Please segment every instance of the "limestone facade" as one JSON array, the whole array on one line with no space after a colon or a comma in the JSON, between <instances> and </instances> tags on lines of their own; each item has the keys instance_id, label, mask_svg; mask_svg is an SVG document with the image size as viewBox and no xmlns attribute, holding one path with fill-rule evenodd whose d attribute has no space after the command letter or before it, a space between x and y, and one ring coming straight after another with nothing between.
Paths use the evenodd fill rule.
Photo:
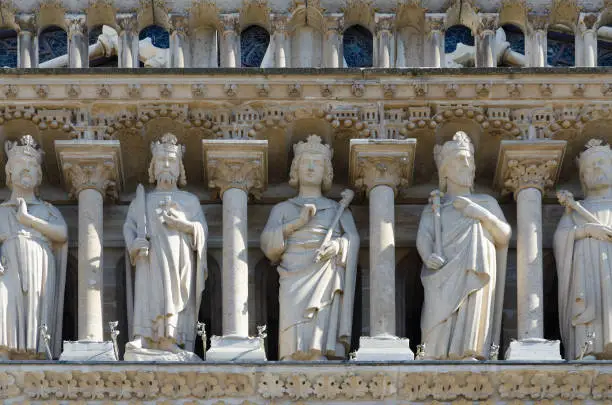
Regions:
<instances>
[{"instance_id":1,"label":"limestone facade","mask_svg":"<svg viewBox=\"0 0 612 405\"><path fill-rule=\"evenodd\" d=\"M560 339L556 271L552 250L554 231L564 211L554 195L561 188L583 198L575 158L589 139L598 138L612 144L612 72L596 67L597 38L612 19L612 3L599 1L377 1L237 1L16 1L0 3L2 21L19 35L19 69L5 69L0 76L0 141L31 134L45 151L40 196L58 208L67 222L69 242L62 338L69 341L87 337L110 340L109 321L118 321L120 356L128 336L125 242L121 231L138 183L148 184L149 143L171 131L185 147L186 190L199 197L208 225L208 275L200 312L208 337L235 333L245 338L258 335L258 326L268 325L265 349L268 360L278 360L278 273L260 249L260 235L274 205L296 195L288 183L294 144L315 133L333 148L334 186L326 195L337 201L346 187L358 192L350 207L361 239L357 269L351 352L360 349L360 339L382 334L408 339L413 352L421 342L419 322L423 295L419 274L422 263L415 246L420 215L438 181L432 150L460 130L468 133L475 147L475 192L495 196L513 231L509 249L501 326L500 359L513 338ZM9 403L219 403L248 404L308 402L329 403L466 403L490 401L506 403L604 402L612 400L612 370L606 361L585 364L441 363L257 364L147 365L121 364L1 364L0 400ZM342 33L357 23L373 33L373 69L343 69ZM240 31L254 24L264 27L272 37L261 70L240 69ZM546 67L546 30L560 24L576 38L575 69ZM38 61L37 35L52 24L69 32L66 60L56 63L73 69L45 69ZM444 31L458 23L469 27L477 42L465 54L475 68L446 68L459 60L444 53ZM143 55L137 32L155 23L170 32L170 48ZM495 42L496 29L509 22L525 31L525 52L517 55ZM87 30L102 24L114 28L118 35L87 49ZM87 67L92 56L114 54L120 69ZM393 224L385 238L371 239L382 230L372 220ZM230 210L239 238L228 241ZM536 246L535 257L520 255L520 246ZM0 201L10 198L9 188L0 188ZM202 356L202 341L198 340L195 352ZM93 280L98 288L82 285ZM518 67L495 68L503 63Z\"/></svg>"}]
</instances>

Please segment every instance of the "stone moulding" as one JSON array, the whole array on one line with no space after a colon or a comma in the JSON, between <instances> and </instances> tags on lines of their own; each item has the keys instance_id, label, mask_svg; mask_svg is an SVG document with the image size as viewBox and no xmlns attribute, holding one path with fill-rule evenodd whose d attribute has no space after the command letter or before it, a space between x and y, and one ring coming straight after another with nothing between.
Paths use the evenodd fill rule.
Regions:
<instances>
[{"instance_id":1,"label":"stone moulding","mask_svg":"<svg viewBox=\"0 0 612 405\"><path fill-rule=\"evenodd\" d=\"M165 364L58 364L4 363L0 372L0 402L7 404L94 404L167 404L179 401L184 404L215 403L249 404L309 402L326 403L374 403L382 400L386 404L425 403L440 402L456 404L470 404L474 401L517 404L547 401L552 404L568 401L608 404L612 399L612 362L576 363L504 364L500 362L485 364L457 364L421 362L409 365L354 363L330 363L326 364L288 363L246 365L234 364L182 365L169 363Z\"/></svg>"}]
</instances>

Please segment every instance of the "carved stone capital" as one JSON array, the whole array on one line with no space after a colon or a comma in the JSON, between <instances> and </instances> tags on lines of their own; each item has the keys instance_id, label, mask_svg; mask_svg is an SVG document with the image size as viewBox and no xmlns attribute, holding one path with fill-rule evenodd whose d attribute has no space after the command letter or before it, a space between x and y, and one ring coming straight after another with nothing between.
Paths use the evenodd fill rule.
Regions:
<instances>
[{"instance_id":1,"label":"carved stone capital","mask_svg":"<svg viewBox=\"0 0 612 405\"><path fill-rule=\"evenodd\" d=\"M77 198L81 191L87 189L94 189L104 196L116 197L120 187L122 170L120 144L118 140L109 141L55 140L55 147L59 162L63 173L65 186L73 198Z\"/></svg>"},{"instance_id":2,"label":"carved stone capital","mask_svg":"<svg viewBox=\"0 0 612 405\"><path fill-rule=\"evenodd\" d=\"M349 168L350 182L357 190L364 191L368 194L374 186L385 185L391 187L396 194L399 187L409 185L412 179L413 168L416 145L416 139L392 140L350 139L350 153Z\"/></svg>"},{"instance_id":3,"label":"carved stone capital","mask_svg":"<svg viewBox=\"0 0 612 405\"><path fill-rule=\"evenodd\" d=\"M377 16L376 19L376 33L378 34L382 32L389 32L393 31L395 24L395 16L389 16L385 15L383 16Z\"/></svg>"},{"instance_id":4,"label":"carved stone capital","mask_svg":"<svg viewBox=\"0 0 612 405\"><path fill-rule=\"evenodd\" d=\"M267 162L268 140L202 140L202 148L204 160L204 166L209 188L217 190L221 198L226 190L233 188L238 188L259 198L267 185Z\"/></svg>"},{"instance_id":5,"label":"carved stone capital","mask_svg":"<svg viewBox=\"0 0 612 405\"><path fill-rule=\"evenodd\" d=\"M287 32L290 18L286 15L276 15L276 14L271 17L271 23L272 33L283 33Z\"/></svg>"},{"instance_id":6,"label":"carved stone capital","mask_svg":"<svg viewBox=\"0 0 612 405\"><path fill-rule=\"evenodd\" d=\"M327 33L342 34L345 28L344 24L344 20L343 16L334 15L325 17L325 25Z\"/></svg>"},{"instance_id":7,"label":"carved stone capital","mask_svg":"<svg viewBox=\"0 0 612 405\"><path fill-rule=\"evenodd\" d=\"M181 35L187 35L188 33L189 20L186 16L178 15L173 15L171 18L171 30L173 33L177 33Z\"/></svg>"},{"instance_id":8,"label":"carved stone capital","mask_svg":"<svg viewBox=\"0 0 612 405\"><path fill-rule=\"evenodd\" d=\"M483 14L481 17L480 24L478 28L478 34L482 36L487 33L491 33L494 35L497 28L498 28L499 22L498 14Z\"/></svg>"},{"instance_id":9,"label":"carved stone capital","mask_svg":"<svg viewBox=\"0 0 612 405\"><path fill-rule=\"evenodd\" d=\"M514 141L504 139L501 143L494 184L504 192L513 192L515 198L522 189L529 188L536 188L543 193L554 185L558 177L566 146L566 141L556 140Z\"/></svg>"},{"instance_id":10,"label":"carved stone capital","mask_svg":"<svg viewBox=\"0 0 612 405\"><path fill-rule=\"evenodd\" d=\"M118 34L125 32L133 34L138 34L138 21L136 15L132 14L122 14L117 16L117 23L120 29L120 31Z\"/></svg>"},{"instance_id":11,"label":"carved stone capital","mask_svg":"<svg viewBox=\"0 0 612 405\"><path fill-rule=\"evenodd\" d=\"M536 14L528 14L528 21L531 26L533 30L540 31L546 31L550 23L550 15L547 13L540 13Z\"/></svg>"},{"instance_id":12,"label":"carved stone capital","mask_svg":"<svg viewBox=\"0 0 612 405\"><path fill-rule=\"evenodd\" d=\"M68 21L68 38L71 39L76 35L81 35L85 36L87 32L87 24L86 19L83 15L83 17L79 17L73 18Z\"/></svg>"},{"instance_id":13,"label":"carved stone capital","mask_svg":"<svg viewBox=\"0 0 612 405\"><path fill-rule=\"evenodd\" d=\"M445 30L444 14L439 14L437 15L427 15L425 20L426 26L427 31L430 33L435 31L440 32L444 32Z\"/></svg>"},{"instance_id":14,"label":"carved stone capital","mask_svg":"<svg viewBox=\"0 0 612 405\"><path fill-rule=\"evenodd\" d=\"M36 16L32 14L23 14L16 17L16 22L18 26L20 31L26 31L32 33L37 33Z\"/></svg>"}]
</instances>

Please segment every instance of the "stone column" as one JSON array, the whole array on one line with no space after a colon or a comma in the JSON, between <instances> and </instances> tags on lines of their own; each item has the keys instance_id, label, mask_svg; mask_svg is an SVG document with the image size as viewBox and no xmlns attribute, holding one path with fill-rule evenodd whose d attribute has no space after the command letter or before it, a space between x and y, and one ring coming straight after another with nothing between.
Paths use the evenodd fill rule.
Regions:
<instances>
[{"instance_id":1,"label":"stone column","mask_svg":"<svg viewBox=\"0 0 612 405\"><path fill-rule=\"evenodd\" d=\"M291 42L287 31L288 17L286 16L274 16L272 23L272 33L275 43L275 67L282 68L291 67Z\"/></svg>"},{"instance_id":2,"label":"stone column","mask_svg":"<svg viewBox=\"0 0 612 405\"><path fill-rule=\"evenodd\" d=\"M139 53L138 26L136 16L130 15L120 15L117 19L119 27L118 37L119 35L118 58L118 66L121 68L139 68L139 61L138 57Z\"/></svg>"},{"instance_id":3,"label":"stone column","mask_svg":"<svg viewBox=\"0 0 612 405\"><path fill-rule=\"evenodd\" d=\"M542 244L542 194L553 187L558 175L567 141L539 140L528 141L502 141L496 176L496 182L501 189L513 193L517 204L517 322L518 340L511 343L506 355L506 359L517 360L560 360L559 341L548 341L544 339L543 319L544 315Z\"/></svg>"},{"instance_id":4,"label":"stone column","mask_svg":"<svg viewBox=\"0 0 612 405\"><path fill-rule=\"evenodd\" d=\"M177 68L182 68L189 67L189 40L187 31L188 23L187 18L183 16L172 16L172 26L170 34L170 67Z\"/></svg>"},{"instance_id":5,"label":"stone column","mask_svg":"<svg viewBox=\"0 0 612 405\"><path fill-rule=\"evenodd\" d=\"M529 15L529 21L533 30L531 41L531 51L532 57L531 66L536 67L547 67L547 32L549 20L548 14L539 14L537 15Z\"/></svg>"},{"instance_id":6,"label":"stone column","mask_svg":"<svg viewBox=\"0 0 612 405\"><path fill-rule=\"evenodd\" d=\"M67 141L57 140L55 146L63 172L65 185L73 197L78 198L78 291L73 293L78 294L78 338L80 342L87 342L86 358L92 357L98 352L107 353L109 344L112 353L112 343L109 342L103 343L103 242L103 200L107 195L116 196L120 182L120 141ZM67 357L63 354L63 360Z\"/></svg>"},{"instance_id":7,"label":"stone column","mask_svg":"<svg viewBox=\"0 0 612 405\"><path fill-rule=\"evenodd\" d=\"M223 202L223 250L222 273L222 320L223 337L212 336L211 347L207 354L207 360L218 361L241 360L266 360L262 341L258 338L250 338L248 334L249 319L248 310L248 287L249 283L248 268L247 207L248 195L260 196L267 184L267 141L227 140L202 140L204 159L209 188L217 190Z\"/></svg>"},{"instance_id":8,"label":"stone column","mask_svg":"<svg viewBox=\"0 0 612 405\"><path fill-rule=\"evenodd\" d=\"M227 15L223 17L223 30L221 40L221 67L228 67L232 68L241 67L240 46L238 15Z\"/></svg>"},{"instance_id":9,"label":"stone column","mask_svg":"<svg viewBox=\"0 0 612 405\"><path fill-rule=\"evenodd\" d=\"M19 30L17 38L18 42L17 66L20 68L30 68L37 67L37 57L36 34L35 18L32 14L27 16L24 16L18 19Z\"/></svg>"},{"instance_id":10,"label":"stone column","mask_svg":"<svg viewBox=\"0 0 612 405\"><path fill-rule=\"evenodd\" d=\"M324 43L323 44L324 48L323 53L325 61L324 66L328 68L340 68L344 67L343 58L343 18L334 16L328 18L326 22L327 24Z\"/></svg>"},{"instance_id":11,"label":"stone column","mask_svg":"<svg viewBox=\"0 0 612 405\"><path fill-rule=\"evenodd\" d=\"M495 16L486 15L481 20L481 24L480 29L477 34L476 43L476 67L497 67L497 58L495 46L496 42L495 40L497 25L497 17Z\"/></svg>"},{"instance_id":12,"label":"stone column","mask_svg":"<svg viewBox=\"0 0 612 405\"><path fill-rule=\"evenodd\" d=\"M440 17L431 17L426 20L428 25L429 50L430 56L429 66L439 68L445 67L445 48L444 25L444 19Z\"/></svg>"},{"instance_id":13,"label":"stone column","mask_svg":"<svg viewBox=\"0 0 612 405\"><path fill-rule=\"evenodd\" d=\"M394 29L394 17L385 16L379 18L376 24L376 38L379 44L378 51L378 67L385 68L394 67L394 57L395 55L393 29Z\"/></svg>"},{"instance_id":14,"label":"stone column","mask_svg":"<svg viewBox=\"0 0 612 405\"><path fill-rule=\"evenodd\" d=\"M597 65L598 54L597 31L596 23L598 18L597 14L587 14L582 17L579 25L579 29L582 35L582 44L583 50L582 54L583 58L583 66L588 67L596 67ZM579 52L579 49L575 49L576 53Z\"/></svg>"},{"instance_id":15,"label":"stone column","mask_svg":"<svg viewBox=\"0 0 612 405\"><path fill-rule=\"evenodd\" d=\"M88 32L85 17L81 18L77 18L70 20L68 28L68 48L69 68L85 68L89 67L88 42Z\"/></svg>"},{"instance_id":16,"label":"stone column","mask_svg":"<svg viewBox=\"0 0 612 405\"><path fill-rule=\"evenodd\" d=\"M360 337L360 346L356 356L357 361L411 360L415 357L410 348L408 339L401 339L396 336L395 275L396 268L395 253L395 230L394 199L399 187L409 185L412 176L416 139L396 140L382 140L352 139L350 143L350 182L358 190L364 192L369 197L370 251L370 337Z\"/></svg>"}]
</instances>

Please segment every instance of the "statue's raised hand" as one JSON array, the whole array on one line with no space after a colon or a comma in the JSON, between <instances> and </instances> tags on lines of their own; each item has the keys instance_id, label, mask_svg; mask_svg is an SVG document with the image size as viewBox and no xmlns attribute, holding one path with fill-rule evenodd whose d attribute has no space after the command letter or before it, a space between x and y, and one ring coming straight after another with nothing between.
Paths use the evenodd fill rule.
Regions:
<instances>
[{"instance_id":1,"label":"statue's raised hand","mask_svg":"<svg viewBox=\"0 0 612 405\"><path fill-rule=\"evenodd\" d=\"M311 219L316 215L316 210L317 212L316 206L313 204L304 204L304 205L301 210L299 219L299 223L300 227L305 225L308 224Z\"/></svg>"},{"instance_id":2,"label":"statue's raised hand","mask_svg":"<svg viewBox=\"0 0 612 405\"><path fill-rule=\"evenodd\" d=\"M19 222L23 225L28 227L32 227L32 223L33 223L35 218L30 214L28 212L27 208L27 204L23 198L17 198L17 210L16 217Z\"/></svg>"},{"instance_id":3,"label":"statue's raised hand","mask_svg":"<svg viewBox=\"0 0 612 405\"><path fill-rule=\"evenodd\" d=\"M162 219L164 224L169 227L183 233L193 233L193 224L189 221L180 217L173 208L168 210L163 212L162 215Z\"/></svg>"},{"instance_id":4,"label":"statue's raised hand","mask_svg":"<svg viewBox=\"0 0 612 405\"><path fill-rule=\"evenodd\" d=\"M453 205L456 209L460 211L466 216L473 219L481 221L486 219L489 215L488 211L479 205L474 203L467 198L461 196L457 196L453 201Z\"/></svg>"}]
</instances>

